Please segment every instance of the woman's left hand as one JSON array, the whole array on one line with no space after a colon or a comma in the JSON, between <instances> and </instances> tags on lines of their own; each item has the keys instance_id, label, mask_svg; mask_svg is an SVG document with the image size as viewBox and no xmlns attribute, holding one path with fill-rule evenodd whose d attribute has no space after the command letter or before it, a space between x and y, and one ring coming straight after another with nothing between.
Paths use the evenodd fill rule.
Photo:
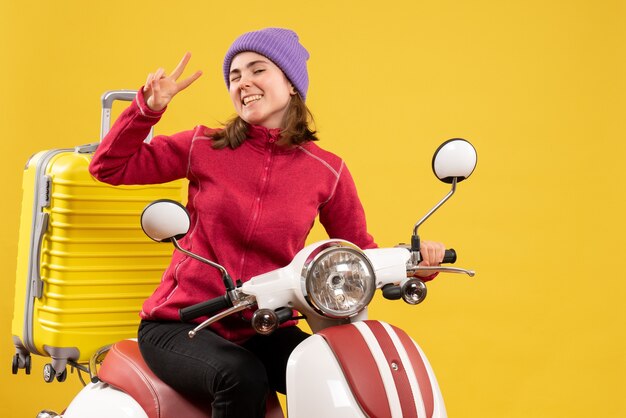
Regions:
<instances>
[{"instance_id":1,"label":"woman's left hand","mask_svg":"<svg viewBox=\"0 0 626 418\"><path fill-rule=\"evenodd\" d=\"M445 246L443 243L430 241L420 241L420 251L422 259L418 266L430 267L439 266L443 260L445 253ZM417 271L415 275L423 278L428 277L433 275L433 273L428 271Z\"/></svg>"}]
</instances>

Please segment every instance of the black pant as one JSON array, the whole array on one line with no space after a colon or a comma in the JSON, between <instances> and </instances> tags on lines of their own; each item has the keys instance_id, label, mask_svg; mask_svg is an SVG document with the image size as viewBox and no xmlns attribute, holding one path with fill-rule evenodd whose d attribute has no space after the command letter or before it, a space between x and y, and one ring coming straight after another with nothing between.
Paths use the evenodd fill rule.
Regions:
<instances>
[{"instance_id":1,"label":"black pant","mask_svg":"<svg viewBox=\"0 0 626 418\"><path fill-rule=\"evenodd\" d=\"M265 413L265 400L269 390L286 393L285 374L288 357L296 346L309 335L295 327L280 328L269 336L256 335L242 345L235 344L206 329L198 333L193 339L189 339L188 333L195 325L179 322L142 321L139 328L138 339L141 352L147 364L159 378L176 390L190 397L201 399L212 399L212 418L238 417L263 417Z\"/></svg>"}]
</instances>

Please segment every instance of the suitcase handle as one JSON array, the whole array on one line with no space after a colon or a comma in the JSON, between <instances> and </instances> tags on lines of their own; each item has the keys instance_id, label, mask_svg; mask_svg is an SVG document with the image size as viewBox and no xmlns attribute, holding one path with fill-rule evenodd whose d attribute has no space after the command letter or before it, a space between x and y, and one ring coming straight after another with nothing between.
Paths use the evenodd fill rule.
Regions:
<instances>
[{"instance_id":1,"label":"suitcase handle","mask_svg":"<svg viewBox=\"0 0 626 418\"><path fill-rule=\"evenodd\" d=\"M115 101L134 101L137 91L135 90L122 89L124 90L115 90L107 91L101 95L102 110L101 117L100 140L99 142L86 144L75 147L75 152L80 153L85 153L87 154L95 152L99 144L109 131L111 124L111 112L112 106ZM150 142L153 135L153 128L150 132L144 142Z\"/></svg>"},{"instance_id":2,"label":"suitcase handle","mask_svg":"<svg viewBox=\"0 0 626 418\"><path fill-rule=\"evenodd\" d=\"M132 101L135 97L138 91L134 90L114 90L110 91L107 91L101 95L102 104L102 108L106 108L111 109L113 102L117 100L128 101Z\"/></svg>"},{"instance_id":3,"label":"suitcase handle","mask_svg":"<svg viewBox=\"0 0 626 418\"><path fill-rule=\"evenodd\" d=\"M31 278L30 276L31 293L34 298L41 298L43 294L43 281L40 276L41 268L41 255L39 251L42 247L43 240L45 232L47 231L49 219L49 213L43 211L35 220L34 231L33 235L37 242L32 248L38 249L35 254L31 254L30 260L31 264L30 268Z\"/></svg>"},{"instance_id":4,"label":"suitcase handle","mask_svg":"<svg viewBox=\"0 0 626 418\"><path fill-rule=\"evenodd\" d=\"M133 101L137 93L137 90L114 90L105 92L101 97L102 107L100 142L109 131L111 124L111 112L112 106L115 101ZM153 134L152 128L149 134L145 141L149 142Z\"/></svg>"}]
</instances>

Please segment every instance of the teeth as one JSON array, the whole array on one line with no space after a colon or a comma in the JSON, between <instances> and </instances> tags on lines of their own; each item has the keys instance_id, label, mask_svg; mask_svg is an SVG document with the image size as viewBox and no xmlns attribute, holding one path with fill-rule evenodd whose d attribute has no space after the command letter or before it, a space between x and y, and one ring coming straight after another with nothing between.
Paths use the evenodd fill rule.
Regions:
<instances>
[{"instance_id":1,"label":"teeth","mask_svg":"<svg viewBox=\"0 0 626 418\"><path fill-rule=\"evenodd\" d=\"M253 96L248 96L243 99L243 102L244 106L254 101L256 101L262 98L262 95L251 95Z\"/></svg>"}]
</instances>

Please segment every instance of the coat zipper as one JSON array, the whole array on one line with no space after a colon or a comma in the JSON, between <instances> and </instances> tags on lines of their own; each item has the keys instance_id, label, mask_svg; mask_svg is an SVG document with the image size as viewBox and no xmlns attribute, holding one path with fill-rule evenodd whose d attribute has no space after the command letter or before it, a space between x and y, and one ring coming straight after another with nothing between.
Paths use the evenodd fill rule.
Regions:
<instances>
[{"instance_id":1,"label":"coat zipper","mask_svg":"<svg viewBox=\"0 0 626 418\"><path fill-rule=\"evenodd\" d=\"M268 135L267 157L266 157L260 186L258 194L255 199L250 228L245 240L244 249L240 262L239 275L242 279L244 276L244 269L250 242L256 229L261 210L262 202L266 191L269 178L269 173L271 165L273 161L273 153L275 146L276 139L269 133Z\"/></svg>"}]
</instances>

